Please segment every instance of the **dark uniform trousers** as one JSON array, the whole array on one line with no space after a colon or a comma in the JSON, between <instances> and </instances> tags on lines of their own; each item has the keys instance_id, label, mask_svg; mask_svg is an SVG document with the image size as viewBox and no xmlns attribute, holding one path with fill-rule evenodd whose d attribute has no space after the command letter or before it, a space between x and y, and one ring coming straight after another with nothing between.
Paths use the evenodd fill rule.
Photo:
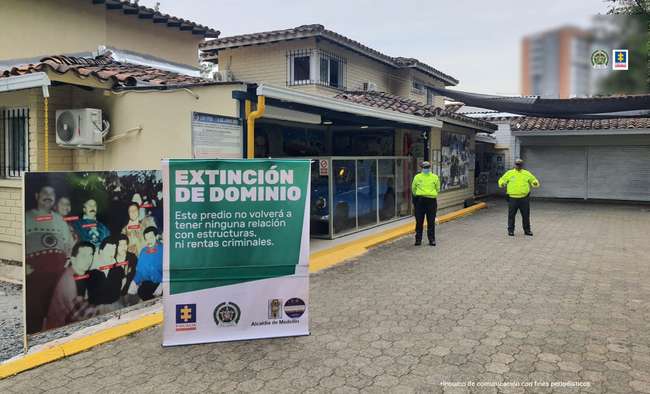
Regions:
<instances>
[{"instance_id":1,"label":"dark uniform trousers","mask_svg":"<svg viewBox=\"0 0 650 394\"><path fill-rule=\"evenodd\" d=\"M508 231L513 232L515 228L515 219L518 209L521 213L523 225L524 232L530 232L530 200L529 196L521 198L517 198L509 197L508 200L509 207L508 218Z\"/></svg>"},{"instance_id":2,"label":"dark uniform trousers","mask_svg":"<svg viewBox=\"0 0 650 394\"><path fill-rule=\"evenodd\" d=\"M437 209L437 198L417 197L415 203L416 233L416 241L422 241L423 227L425 216L427 223L427 235L429 241L435 241L435 220Z\"/></svg>"}]
</instances>

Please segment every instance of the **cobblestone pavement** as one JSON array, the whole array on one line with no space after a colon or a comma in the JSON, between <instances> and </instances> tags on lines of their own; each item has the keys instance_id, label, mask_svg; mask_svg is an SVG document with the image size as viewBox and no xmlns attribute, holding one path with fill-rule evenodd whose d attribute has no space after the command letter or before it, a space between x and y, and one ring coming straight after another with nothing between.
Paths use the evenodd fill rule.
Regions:
<instances>
[{"instance_id":1,"label":"cobblestone pavement","mask_svg":"<svg viewBox=\"0 0 650 394\"><path fill-rule=\"evenodd\" d=\"M20 353L23 348L23 330L21 321L22 319L22 286L0 281L0 310L2 313L0 316L0 361Z\"/></svg>"},{"instance_id":2,"label":"cobblestone pavement","mask_svg":"<svg viewBox=\"0 0 650 394\"><path fill-rule=\"evenodd\" d=\"M161 349L161 328L154 328L0 382L0 392L254 392L553 392L650 393L650 213L648 207L573 203L532 202L534 238L524 237L519 227L515 238L507 237L505 204L498 203L476 214L438 227L438 247L413 247L410 236L375 249L356 260L313 276L311 305L312 335L305 337L169 348ZM580 382L590 387L568 388L478 387L481 382L536 382ZM445 387L441 382L468 382L475 382L477 387Z\"/></svg>"}]
</instances>

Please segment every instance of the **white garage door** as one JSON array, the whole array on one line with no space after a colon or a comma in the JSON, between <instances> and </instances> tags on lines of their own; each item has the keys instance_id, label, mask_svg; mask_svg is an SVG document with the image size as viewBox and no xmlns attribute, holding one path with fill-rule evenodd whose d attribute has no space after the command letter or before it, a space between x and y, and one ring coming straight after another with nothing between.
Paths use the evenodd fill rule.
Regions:
<instances>
[{"instance_id":1,"label":"white garage door","mask_svg":"<svg viewBox=\"0 0 650 394\"><path fill-rule=\"evenodd\" d=\"M529 169L540 181L541 187L533 191L532 195L538 197L579 198L586 198L586 171L587 163L585 147L561 146L522 146L521 150L525 168Z\"/></svg>"},{"instance_id":2,"label":"white garage door","mask_svg":"<svg viewBox=\"0 0 650 394\"><path fill-rule=\"evenodd\" d=\"M650 201L650 147L646 146L609 146L597 147L588 147L588 198L645 201Z\"/></svg>"},{"instance_id":3,"label":"white garage door","mask_svg":"<svg viewBox=\"0 0 650 394\"><path fill-rule=\"evenodd\" d=\"M650 201L650 146L591 146L587 147L551 146L522 146L522 156L525 161L525 165L540 181L541 187L533 192L532 196L543 197L606 199L640 201Z\"/></svg>"}]
</instances>

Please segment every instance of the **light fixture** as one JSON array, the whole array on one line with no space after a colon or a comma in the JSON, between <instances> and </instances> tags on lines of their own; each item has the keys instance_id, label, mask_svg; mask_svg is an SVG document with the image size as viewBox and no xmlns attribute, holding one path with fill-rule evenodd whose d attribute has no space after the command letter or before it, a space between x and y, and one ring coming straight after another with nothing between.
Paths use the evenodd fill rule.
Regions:
<instances>
[{"instance_id":1,"label":"light fixture","mask_svg":"<svg viewBox=\"0 0 650 394\"><path fill-rule=\"evenodd\" d=\"M361 129L366 129L370 126L364 125L360 126Z\"/></svg>"}]
</instances>

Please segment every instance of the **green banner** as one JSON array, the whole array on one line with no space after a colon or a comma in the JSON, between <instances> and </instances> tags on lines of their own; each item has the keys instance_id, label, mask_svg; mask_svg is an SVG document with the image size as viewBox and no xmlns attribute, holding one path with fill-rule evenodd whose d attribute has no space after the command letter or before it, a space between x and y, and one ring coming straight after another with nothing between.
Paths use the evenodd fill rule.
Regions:
<instances>
[{"instance_id":1,"label":"green banner","mask_svg":"<svg viewBox=\"0 0 650 394\"><path fill-rule=\"evenodd\" d=\"M170 294L175 294L294 274L300 259L301 244L306 216L305 212L306 200L309 196L309 161L277 160L169 160L169 262L169 276Z\"/></svg>"}]
</instances>

